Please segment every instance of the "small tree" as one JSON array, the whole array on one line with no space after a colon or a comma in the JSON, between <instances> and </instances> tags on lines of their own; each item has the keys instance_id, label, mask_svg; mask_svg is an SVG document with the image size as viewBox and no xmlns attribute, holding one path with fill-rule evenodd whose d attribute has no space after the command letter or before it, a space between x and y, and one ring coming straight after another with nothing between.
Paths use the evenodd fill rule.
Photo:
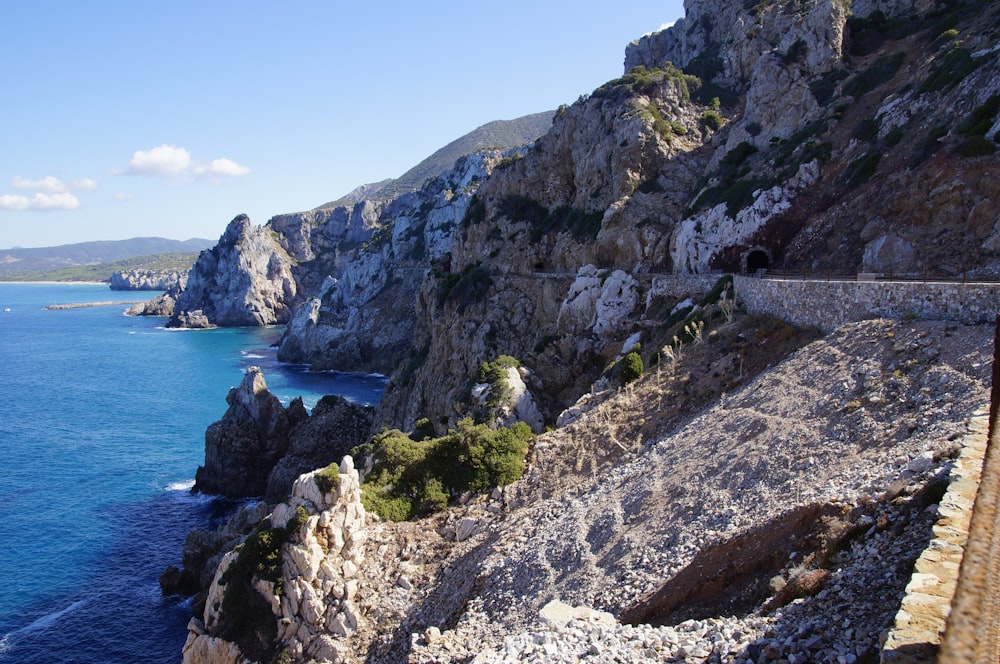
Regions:
<instances>
[{"instance_id":1,"label":"small tree","mask_svg":"<svg viewBox=\"0 0 1000 664\"><path fill-rule=\"evenodd\" d=\"M624 383L629 383L637 379L642 375L644 368L643 362L638 352L632 351L627 354L622 358L620 366L620 377Z\"/></svg>"}]
</instances>

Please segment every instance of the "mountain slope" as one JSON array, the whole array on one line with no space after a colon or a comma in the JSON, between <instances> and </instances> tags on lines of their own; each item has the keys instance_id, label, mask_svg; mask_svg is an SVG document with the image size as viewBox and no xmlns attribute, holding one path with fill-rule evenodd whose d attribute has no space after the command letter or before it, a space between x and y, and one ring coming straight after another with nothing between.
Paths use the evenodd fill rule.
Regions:
<instances>
[{"instance_id":1,"label":"mountain slope","mask_svg":"<svg viewBox=\"0 0 1000 664\"><path fill-rule=\"evenodd\" d=\"M116 262L142 256L152 256L158 254L186 254L195 253L213 246L213 241L197 238L181 241L155 237L139 237L120 241L96 241L40 248L14 248L0 250L0 274L47 271L74 266Z\"/></svg>"},{"instance_id":2,"label":"mountain slope","mask_svg":"<svg viewBox=\"0 0 1000 664\"><path fill-rule=\"evenodd\" d=\"M353 204L362 200L389 200L407 192L416 191L428 180L450 169L458 158L486 148L513 148L529 143L545 133L551 125L554 111L533 114L512 120L494 121L483 125L439 149L398 178L361 186L342 198L319 207L326 208Z\"/></svg>"}]
</instances>

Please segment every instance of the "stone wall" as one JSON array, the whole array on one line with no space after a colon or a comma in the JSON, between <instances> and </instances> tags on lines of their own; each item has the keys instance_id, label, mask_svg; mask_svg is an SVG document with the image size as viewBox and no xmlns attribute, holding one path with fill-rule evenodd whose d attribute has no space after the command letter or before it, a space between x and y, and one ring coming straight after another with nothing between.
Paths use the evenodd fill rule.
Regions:
<instances>
[{"instance_id":1,"label":"stone wall","mask_svg":"<svg viewBox=\"0 0 1000 664\"><path fill-rule=\"evenodd\" d=\"M734 279L737 297L748 312L755 314L770 314L798 325L815 326L828 333L845 323L873 317L898 318L911 315L922 319L955 321L965 323L991 323L1000 311L1000 283L861 281L833 280L763 279L737 275Z\"/></svg>"}]
</instances>

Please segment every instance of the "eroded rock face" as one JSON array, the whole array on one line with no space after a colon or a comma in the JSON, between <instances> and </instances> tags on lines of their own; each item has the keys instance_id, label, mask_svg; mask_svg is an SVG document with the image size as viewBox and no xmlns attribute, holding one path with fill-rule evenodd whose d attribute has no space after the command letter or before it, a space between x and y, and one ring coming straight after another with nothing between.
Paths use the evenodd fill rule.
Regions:
<instances>
[{"instance_id":1,"label":"eroded rock face","mask_svg":"<svg viewBox=\"0 0 1000 664\"><path fill-rule=\"evenodd\" d=\"M123 270L112 273L109 287L113 290L154 290L167 291L175 289L183 289L187 281L187 274L176 270Z\"/></svg>"},{"instance_id":2,"label":"eroded rock face","mask_svg":"<svg viewBox=\"0 0 1000 664\"><path fill-rule=\"evenodd\" d=\"M290 443L285 455L269 473L265 494L265 500L272 503L283 499L289 495L294 480L302 474L314 469L325 467L341 459L354 447L367 441L372 427L372 407L354 404L339 396L327 396L317 403L308 419L299 418L298 424L293 427L290 437Z\"/></svg>"},{"instance_id":3,"label":"eroded rock face","mask_svg":"<svg viewBox=\"0 0 1000 664\"><path fill-rule=\"evenodd\" d=\"M296 479L290 498L274 507L266 526L289 529L288 541L280 547L281 575L277 582L253 576L251 593L256 593L271 611L255 618L266 623L246 631L275 634L273 643L264 645L267 651L284 653L292 661L340 662L351 653L351 638L365 623L358 602L358 570L364 559L364 547L367 536L365 509L361 502L360 481L350 456L342 460L339 470L307 473ZM225 593L237 591L220 582L228 569L243 564L238 547L223 558L209 592L202 619L194 618L189 625L189 636L184 648L184 663L244 661L240 645L220 638L227 621L247 619L226 614ZM256 642L247 647L260 647Z\"/></svg>"},{"instance_id":4,"label":"eroded rock face","mask_svg":"<svg viewBox=\"0 0 1000 664\"><path fill-rule=\"evenodd\" d=\"M432 263L444 260L451 250L453 233L466 213L476 189L506 153L496 150L485 150L457 160L454 168L425 185L420 191L406 194L388 203L358 203L350 211L332 212L325 221L306 219L293 226L288 216L277 218L268 224L278 231L292 254L311 261L300 266L299 273L323 280L311 291L314 295L298 307L280 342L278 357L284 361L310 363L314 368L390 373L411 353L419 288ZM342 250L331 260L333 239Z\"/></svg>"},{"instance_id":5,"label":"eroded rock face","mask_svg":"<svg viewBox=\"0 0 1000 664\"><path fill-rule=\"evenodd\" d=\"M189 274L187 287L178 297L174 312L167 326L176 327L204 327L208 324L218 326L259 326L287 322L298 291L292 272L294 261L265 228L254 227L246 215L240 215L232 220L216 246L209 250L203 251Z\"/></svg>"},{"instance_id":6,"label":"eroded rock face","mask_svg":"<svg viewBox=\"0 0 1000 664\"><path fill-rule=\"evenodd\" d=\"M226 398L229 407L221 420L209 425L205 435L205 464L197 469L194 491L217 494L233 498L260 496L265 492L268 474L288 450L291 424L288 414L279 400L267 390L265 379L259 367L250 367L239 386L231 389Z\"/></svg>"}]
</instances>

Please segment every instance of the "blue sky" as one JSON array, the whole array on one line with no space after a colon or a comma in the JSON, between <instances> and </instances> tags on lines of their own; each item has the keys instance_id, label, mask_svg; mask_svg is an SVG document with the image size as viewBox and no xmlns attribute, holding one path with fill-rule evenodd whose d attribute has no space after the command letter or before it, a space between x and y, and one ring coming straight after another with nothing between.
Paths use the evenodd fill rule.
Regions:
<instances>
[{"instance_id":1,"label":"blue sky","mask_svg":"<svg viewBox=\"0 0 1000 664\"><path fill-rule=\"evenodd\" d=\"M398 176L443 145L485 123L555 108L621 75L625 44L682 16L682 0L642 0L616 5L597 1L511 0L502 3L278 1L98 0L2 0L0 11L4 32L0 48L0 248L42 246L143 236L218 238L231 218L245 212L259 225L275 214L308 209L337 198L360 184Z\"/></svg>"}]
</instances>

